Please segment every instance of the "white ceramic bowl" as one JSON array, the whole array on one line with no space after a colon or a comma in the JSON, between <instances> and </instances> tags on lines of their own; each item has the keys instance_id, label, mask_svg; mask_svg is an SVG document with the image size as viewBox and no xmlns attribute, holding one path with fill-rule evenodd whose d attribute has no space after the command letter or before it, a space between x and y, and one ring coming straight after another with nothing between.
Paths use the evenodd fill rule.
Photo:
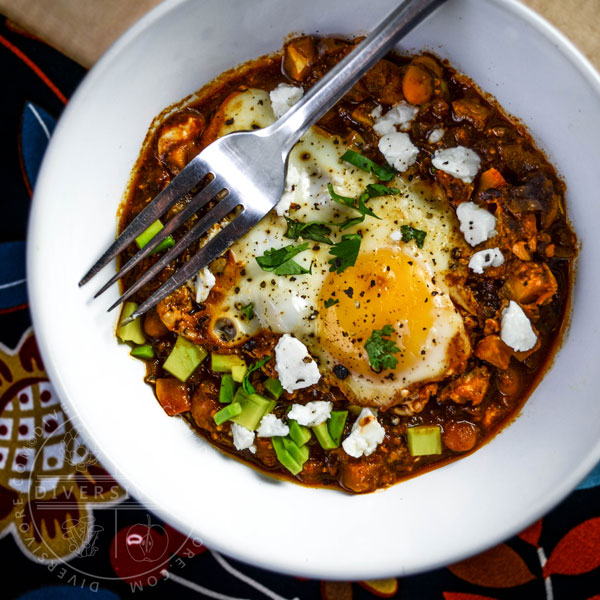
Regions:
<instances>
[{"instance_id":1,"label":"white ceramic bowl","mask_svg":"<svg viewBox=\"0 0 600 600\"><path fill-rule=\"evenodd\" d=\"M399 49L432 49L493 94L508 111L522 118L567 181L570 218L582 244L570 330L551 368L516 421L490 443L465 459L380 492L358 497L270 480L219 453L194 434L181 419L167 418L142 379L144 370L113 337L115 316L104 311L118 290L94 302L90 298L110 269L92 284L78 290L77 281L115 236L116 211L147 129L155 115L228 68L279 48L289 32L353 34L367 31L396 4L396 0L305 0L298 2L275 0L177 0L161 5L129 30L90 72L67 107L54 134L37 183L30 226L28 261L29 291L35 329L49 375L71 416L105 466L139 499L172 524L201 538L207 545L242 560L279 571L323 578L355 579L407 574L444 565L485 549L522 529L565 497L600 458L598 387L600 320L596 297L600 290L600 237L596 230L600 221L595 160L600 136L600 78L571 44L541 19L514 1L451 0L403 41Z\"/></svg>"}]
</instances>

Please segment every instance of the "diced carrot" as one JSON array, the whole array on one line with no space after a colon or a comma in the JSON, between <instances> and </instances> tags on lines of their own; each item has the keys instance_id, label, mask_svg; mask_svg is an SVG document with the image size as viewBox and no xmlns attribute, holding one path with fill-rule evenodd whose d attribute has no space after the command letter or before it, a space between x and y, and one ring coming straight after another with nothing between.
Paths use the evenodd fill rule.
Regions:
<instances>
[{"instance_id":1,"label":"diced carrot","mask_svg":"<svg viewBox=\"0 0 600 600\"><path fill-rule=\"evenodd\" d=\"M434 85L433 78L430 72L421 65L413 63L409 65L403 77L402 88L403 93L407 102L418 105L428 102L433 97Z\"/></svg>"},{"instance_id":2,"label":"diced carrot","mask_svg":"<svg viewBox=\"0 0 600 600\"><path fill-rule=\"evenodd\" d=\"M494 189L502 187L508 184L507 182L498 170L493 167L483 172L480 178L479 185L479 190L482 191L493 188Z\"/></svg>"},{"instance_id":3,"label":"diced carrot","mask_svg":"<svg viewBox=\"0 0 600 600\"><path fill-rule=\"evenodd\" d=\"M173 378L160 378L156 380L156 392L159 402L167 414L167 415L172 416L190 410L191 405L189 395L186 384L183 383Z\"/></svg>"},{"instance_id":4,"label":"diced carrot","mask_svg":"<svg viewBox=\"0 0 600 600\"><path fill-rule=\"evenodd\" d=\"M479 358L486 361L500 369L504 370L508 368L513 352L501 339L498 335L493 334L485 337L480 340L475 350L475 355Z\"/></svg>"},{"instance_id":5,"label":"diced carrot","mask_svg":"<svg viewBox=\"0 0 600 600\"><path fill-rule=\"evenodd\" d=\"M145 314L143 326L144 332L149 336L155 338L160 338L165 336L169 331L168 329L161 320L157 313L153 310Z\"/></svg>"}]
</instances>

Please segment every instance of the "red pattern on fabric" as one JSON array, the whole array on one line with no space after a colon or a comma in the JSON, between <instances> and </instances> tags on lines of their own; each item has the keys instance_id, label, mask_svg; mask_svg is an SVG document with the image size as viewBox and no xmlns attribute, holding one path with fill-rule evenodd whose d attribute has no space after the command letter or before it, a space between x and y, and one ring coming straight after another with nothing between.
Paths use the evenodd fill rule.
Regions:
<instances>
[{"instance_id":1,"label":"red pattern on fabric","mask_svg":"<svg viewBox=\"0 0 600 600\"><path fill-rule=\"evenodd\" d=\"M558 542L544 567L543 572L544 577L548 577L554 574L569 575L576 575L588 572L600 567L600 517L584 521L572 529Z\"/></svg>"}]
</instances>

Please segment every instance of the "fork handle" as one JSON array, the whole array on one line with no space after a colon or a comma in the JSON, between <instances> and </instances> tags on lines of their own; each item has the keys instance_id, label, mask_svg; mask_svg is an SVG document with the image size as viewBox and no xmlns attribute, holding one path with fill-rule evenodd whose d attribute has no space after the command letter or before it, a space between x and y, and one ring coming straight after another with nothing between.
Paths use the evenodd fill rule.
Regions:
<instances>
[{"instance_id":1,"label":"fork handle","mask_svg":"<svg viewBox=\"0 0 600 600\"><path fill-rule=\"evenodd\" d=\"M385 55L400 38L411 30L421 21L446 0L406 0L377 25L370 35L311 88L306 95L285 114L272 125L270 133L279 138L286 155L299 138L365 74L379 59Z\"/></svg>"}]
</instances>

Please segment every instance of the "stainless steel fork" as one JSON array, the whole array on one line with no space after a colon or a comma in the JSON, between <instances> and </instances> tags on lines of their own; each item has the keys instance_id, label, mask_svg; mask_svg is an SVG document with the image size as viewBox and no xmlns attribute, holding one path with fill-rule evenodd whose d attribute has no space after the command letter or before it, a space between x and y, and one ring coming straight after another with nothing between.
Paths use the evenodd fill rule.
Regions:
<instances>
[{"instance_id":1,"label":"stainless steel fork","mask_svg":"<svg viewBox=\"0 0 600 600\"><path fill-rule=\"evenodd\" d=\"M292 147L305 132L330 108L399 40L445 0L405 0L373 30L371 34L309 90L303 98L275 123L263 129L249 132L234 132L215 141L199 153L147 207L142 210L82 279L78 285L83 286L179 200L197 188L200 182L210 179L181 211L166 223L165 227L129 260L97 293L97 297L128 272L189 218L212 200L218 200L171 249L166 253L110 307L109 311L128 299L194 242L240 207L240 211L183 266L148 298L123 323L129 322L146 312L182 285L224 252L263 218L278 202L283 192L287 157Z\"/></svg>"}]
</instances>

